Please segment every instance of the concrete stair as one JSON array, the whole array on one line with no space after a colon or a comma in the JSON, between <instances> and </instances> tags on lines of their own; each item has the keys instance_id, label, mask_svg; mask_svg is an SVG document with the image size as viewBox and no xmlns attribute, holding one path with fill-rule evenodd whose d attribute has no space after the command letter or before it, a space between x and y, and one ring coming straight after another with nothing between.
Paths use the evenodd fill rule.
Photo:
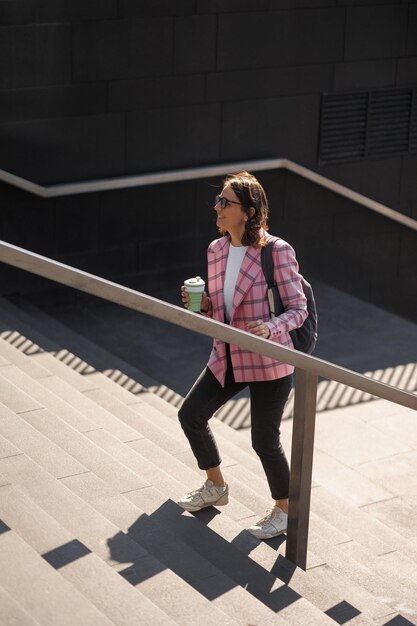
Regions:
<instances>
[{"instance_id":1,"label":"concrete stair","mask_svg":"<svg viewBox=\"0 0 417 626\"><path fill-rule=\"evenodd\" d=\"M203 482L176 418L176 408L148 390L155 382L118 359L110 373L126 388L102 373L114 357L42 313L3 300L0 307L0 545L2 567L0 574L0 615L5 624L133 624L184 624L197 620L202 624L417 624L417 536L412 496L394 492L391 484L379 480L378 463L389 458L384 446L402 461L402 474L412 473L416 443L393 429L386 403L374 402L384 417L379 431L376 417L352 415L352 408L335 410L345 439L360 426L372 437L368 458L355 439L356 458L346 449L339 451L341 460L331 457L331 445L337 440L329 421L330 440L326 443L324 429L319 422L307 572L302 572L285 559L285 536L261 543L244 529L270 505L265 479L247 436L214 419L213 423L232 493L228 507L207 509L195 515L182 512L174 500ZM284 421L283 438L288 452L292 423ZM412 429L412 412L404 412L407 428ZM353 497L344 487L357 485Z\"/></svg>"}]
</instances>

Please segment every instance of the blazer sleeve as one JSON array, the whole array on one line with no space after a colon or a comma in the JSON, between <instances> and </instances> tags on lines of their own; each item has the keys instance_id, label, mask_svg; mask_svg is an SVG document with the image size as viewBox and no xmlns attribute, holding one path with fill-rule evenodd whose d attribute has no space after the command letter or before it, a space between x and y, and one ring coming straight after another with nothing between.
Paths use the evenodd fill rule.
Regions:
<instances>
[{"instance_id":1,"label":"blazer sleeve","mask_svg":"<svg viewBox=\"0 0 417 626\"><path fill-rule=\"evenodd\" d=\"M307 300L302 288L300 272L294 249L286 242L282 240L276 240L273 247L274 273L275 280L277 284L284 309L282 314L269 320L266 324L270 331L270 337L278 336L285 332L288 332L301 326L308 315L307 306Z\"/></svg>"}]
</instances>

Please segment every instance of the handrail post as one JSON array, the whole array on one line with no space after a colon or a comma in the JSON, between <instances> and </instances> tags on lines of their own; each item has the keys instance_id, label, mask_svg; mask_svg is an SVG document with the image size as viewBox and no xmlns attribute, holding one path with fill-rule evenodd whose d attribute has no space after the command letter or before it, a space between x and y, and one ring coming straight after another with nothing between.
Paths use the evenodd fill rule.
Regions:
<instances>
[{"instance_id":1,"label":"handrail post","mask_svg":"<svg viewBox=\"0 0 417 626\"><path fill-rule=\"evenodd\" d=\"M308 536L313 459L316 407L318 376L297 367L295 374L295 390L292 443L289 500L289 511L287 536L286 557L296 565L306 570Z\"/></svg>"}]
</instances>

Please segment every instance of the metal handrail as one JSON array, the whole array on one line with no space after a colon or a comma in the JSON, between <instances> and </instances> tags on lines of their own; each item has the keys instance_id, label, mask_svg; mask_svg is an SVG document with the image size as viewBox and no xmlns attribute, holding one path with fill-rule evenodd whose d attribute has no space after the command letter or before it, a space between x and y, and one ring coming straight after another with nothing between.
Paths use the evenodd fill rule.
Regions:
<instances>
[{"instance_id":1,"label":"metal handrail","mask_svg":"<svg viewBox=\"0 0 417 626\"><path fill-rule=\"evenodd\" d=\"M388 218L417 231L417 221L389 207L298 164L285 158L271 158L227 163L151 173L75 182L45 186L37 184L0 169L0 180L38 196L48 198L144 186L193 180L210 177L221 176L242 170L254 171L265 171L279 169L285 169Z\"/></svg>"},{"instance_id":2,"label":"metal handrail","mask_svg":"<svg viewBox=\"0 0 417 626\"><path fill-rule=\"evenodd\" d=\"M321 359L295 351L230 326L192 312L129 288L18 247L0 240L0 261L51 280L199 333L292 365L296 367L296 379L291 468L290 502L286 556L305 570L306 562L314 434L315 408L318 376L322 376L409 408L417 410L417 395L407 392Z\"/></svg>"}]
</instances>

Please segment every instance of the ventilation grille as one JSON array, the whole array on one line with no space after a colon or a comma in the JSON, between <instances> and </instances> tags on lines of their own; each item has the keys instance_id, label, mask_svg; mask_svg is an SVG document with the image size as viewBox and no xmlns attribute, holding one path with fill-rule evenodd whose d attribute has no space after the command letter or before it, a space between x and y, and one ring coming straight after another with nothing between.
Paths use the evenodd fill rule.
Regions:
<instances>
[{"instance_id":1,"label":"ventilation grille","mask_svg":"<svg viewBox=\"0 0 417 626\"><path fill-rule=\"evenodd\" d=\"M332 94L324 94L322 101L319 159L319 164L327 164L359 160L369 157L381 157L417 151L417 88L398 89Z\"/></svg>"},{"instance_id":2,"label":"ventilation grille","mask_svg":"<svg viewBox=\"0 0 417 626\"><path fill-rule=\"evenodd\" d=\"M410 152L417 152L417 87L413 92L412 115L411 121L410 138Z\"/></svg>"}]
</instances>

